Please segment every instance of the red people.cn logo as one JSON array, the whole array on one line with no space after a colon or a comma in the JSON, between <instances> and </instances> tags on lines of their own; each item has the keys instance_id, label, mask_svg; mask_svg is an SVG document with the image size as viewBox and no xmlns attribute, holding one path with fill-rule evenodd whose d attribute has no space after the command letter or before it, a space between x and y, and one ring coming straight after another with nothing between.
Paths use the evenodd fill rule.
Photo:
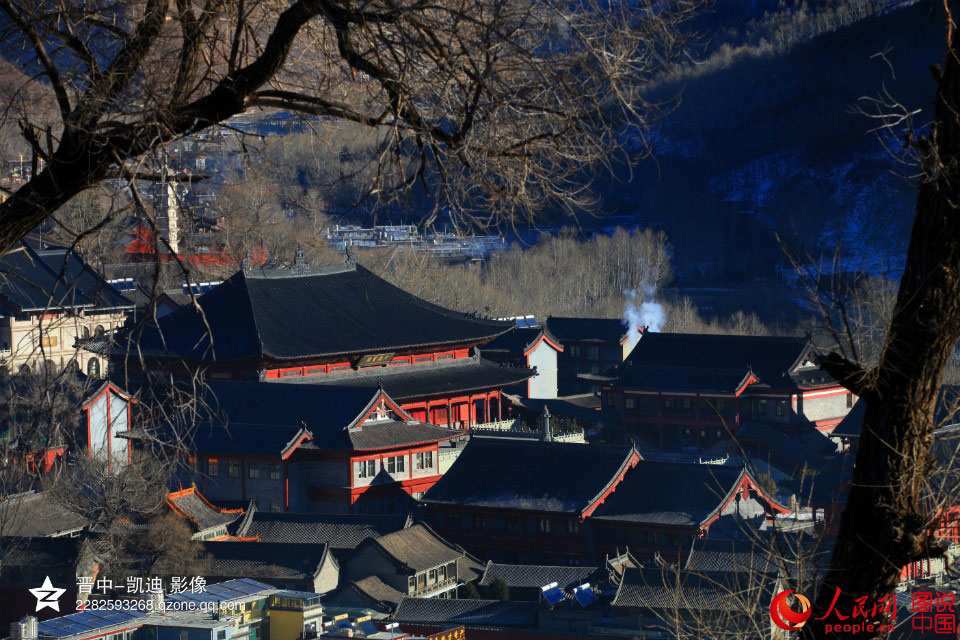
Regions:
<instances>
[{"instance_id":1,"label":"red people.cn logo","mask_svg":"<svg viewBox=\"0 0 960 640\"><path fill-rule=\"evenodd\" d=\"M771 602L770 611L772 621L783 630L794 631L801 629L812 613L810 601L804 596L791 590L778 593ZM787 602L787 598L792 594L799 601L801 609L799 612L793 610Z\"/></svg>"}]
</instances>

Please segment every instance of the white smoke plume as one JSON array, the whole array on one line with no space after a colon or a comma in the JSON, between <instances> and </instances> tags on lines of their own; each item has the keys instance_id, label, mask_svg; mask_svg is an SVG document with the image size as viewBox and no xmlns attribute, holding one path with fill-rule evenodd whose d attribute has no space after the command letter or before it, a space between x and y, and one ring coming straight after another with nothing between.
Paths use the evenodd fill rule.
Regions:
<instances>
[{"instance_id":1,"label":"white smoke plume","mask_svg":"<svg viewBox=\"0 0 960 640\"><path fill-rule=\"evenodd\" d=\"M622 318L627 331L627 348L632 348L640 338L642 330L657 332L663 328L666 318L662 305L654 300L654 296L656 289L653 285L643 285L641 290L628 290L624 291L626 303Z\"/></svg>"}]
</instances>

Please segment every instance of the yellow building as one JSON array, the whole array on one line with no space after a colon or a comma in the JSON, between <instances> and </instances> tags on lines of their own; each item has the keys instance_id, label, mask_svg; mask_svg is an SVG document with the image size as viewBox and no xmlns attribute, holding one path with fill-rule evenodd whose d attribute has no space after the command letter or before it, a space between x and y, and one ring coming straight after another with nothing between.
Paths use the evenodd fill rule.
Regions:
<instances>
[{"instance_id":1,"label":"yellow building","mask_svg":"<svg viewBox=\"0 0 960 640\"><path fill-rule=\"evenodd\" d=\"M3 274L0 284L0 366L12 372L38 371L43 364L57 370L73 365L92 377L106 374L106 358L78 347L83 341L109 335L123 326L135 305L119 293L75 253L62 248L36 250L23 244L0 259L0 270Z\"/></svg>"},{"instance_id":2,"label":"yellow building","mask_svg":"<svg viewBox=\"0 0 960 640\"><path fill-rule=\"evenodd\" d=\"M308 592L285 590L271 595L267 604L267 615L269 619L269 640L298 640L299 638L316 636L320 630L323 608L320 602L320 594Z\"/></svg>"}]
</instances>

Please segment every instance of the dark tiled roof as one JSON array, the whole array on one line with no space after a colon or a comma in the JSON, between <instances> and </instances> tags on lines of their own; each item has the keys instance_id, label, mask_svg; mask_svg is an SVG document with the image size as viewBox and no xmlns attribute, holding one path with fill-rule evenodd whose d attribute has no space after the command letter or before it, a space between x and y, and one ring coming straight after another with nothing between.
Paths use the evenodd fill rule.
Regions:
<instances>
[{"instance_id":1,"label":"dark tiled roof","mask_svg":"<svg viewBox=\"0 0 960 640\"><path fill-rule=\"evenodd\" d=\"M18 311L33 311L51 309L91 308L97 310L132 309L134 305L111 286L106 280L87 265L77 253L61 249L36 250L22 243L19 247L0 258L0 273L4 277L0 282L0 298L6 306Z\"/></svg>"},{"instance_id":2,"label":"dark tiled roof","mask_svg":"<svg viewBox=\"0 0 960 640\"><path fill-rule=\"evenodd\" d=\"M746 441L754 441L765 449L773 450L801 463L807 462L816 467L820 467L825 459L836 453L837 445L811 425L794 425L792 433L785 433L766 423L754 422L749 422L740 427L735 434L738 439Z\"/></svg>"},{"instance_id":3,"label":"dark tiled roof","mask_svg":"<svg viewBox=\"0 0 960 640\"><path fill-rule=\"evenodd\" d=\"M482 347L482 351L499 351L514 354L522 354L534 346L542 335L555 344L559 345L559 341L544 327L515 327L515 328L499 336Z\"/></svg>"},{"instance_id":4,"label":"dark tiled roof","mask_svg":"<svg viewBox=\"0 0 960 640\"><path fill-rule=\"evenodd\" d=\"M391 614L404 594L383 582L378 576L369 576L361 580L342 583L331 593L324 597L323 604L327 609L351 608L360 609L365 608L374 610L384 614Z\"/></svg>"},{"instance_id":5,"label":"dark tiled roof","mask_svg":"<svg viewBox=\"0 0 960 640\"><path fill-rule=\"evenodd\" d=\"M502 366L496 363L475 357L397 367L375 368L360 371L311 376L283 378L270 382L274 384L301 386L350 387L377 388L381 386L391 397L399 401L427 396L476 391L510 386L530 378L534 373L532 369Z\"/></svg>"},{"instance_id":6,"label":"dark tiled roof","mask_svg":"<svg viewBox=\"0 0 960 640\"><path fill-rule=\"evenodd\" d=\"M625 570L620 584L611 606L650 609L672 609L676 607L691 611L722 611L741 614L745 602L770 602L777 581L775 575L740 572L675 571L671 568L660 568L642 569L631 568Z\"/></svg>"},{"instance_id":7,"label":"dark tiled roof","mask_svg":"<svg viewBox=\"0 0 960 640\"><path fill-rule=\"evenodd\" d=\"M403 597L404 594L384 582L378 576L368 576L368 577L348 583L348 587L352 588L358 592L365 598L375 603L383 603L391 605L391 608L397 605Z\"/></svg>"},{"instance_id":8,"label":"dark tiled roof","mask_svg":"<svg viewBox=\"0 0 960 640\"><path fill-rule=\"evenodd\" d=\"M203 530L228 525L243 517L243 512L236 510L227 510L216 507L208 502L193 488L170 493L167 500L174 509L184 514L194 527L199 530Z\"/></svg>"},{"instance_id":9,"label":"dark tiled roof","mask_svg":"<svg viewBox=\"0 0 960 640\"><path fill-rule=\"evenodd\" d=\"M359 424L359 420L381 397L380 390L364 387L336 387L321 385L291 385L246 381L208 380L204 391L206 404L210 408L205 414L194 435L194 446L197 451L225 453L251 453L268 451L274 455L287 451L303 434L310 434L306 447L333 450L362 450L434 442L455 437L457 433L445 428L413 420L406 421L388 420ZM407 415L396 414L402 420L408 419Z\"/></svg>"},{"instance_id":10,"label":"dark tiled roof","mask_svg":"<svg viewBox=\"0 0 960 640\"><path fill-rule=\"evenodd\" d=\"M752 572L777 573L779 566L779 556L762 540L732 540L701 538L694 538L689 555L683 568L688 571L711 572Z\"/></svg>"},{"instance_id":11,"label":"dark tiled roof","mask_svg":"<svg viewBox=\"0 0 960 640\"><path fill-rule=\"evenodd\" d=\"M221 578L249 578L268 582L272 579L299 580L312 580L318 571L328 552L328 547L324 544L302 544L293 549L289 545L274 543L233 541L206 541L202 543L208 555L206 575Z\"/></svg>"},{"instance_id":12,"label":"dark tiled roof","mask_svg":"<svg viewBox=\"0 0 960 640\"><path fill-rule=\"evenodd\" d=\"M335 550L352 550L367 538L376 538L409 527L409 516L344 514L286 513L262 512L254 508L239 524L235 535L242 536L257 536L263 542L286 543L325 543Z\"/></svg>"},{"instance_id":13,"label":"dark tiled roof","mask_svg":"<svg viewBox=\"0 0 960 640\"><path fill-rule=\"evenodd\" d=\"M369 543L379 548L390 557L411 571L420 571L458 560L466 554L463 550L445 541L425 525L418 524L411 527L390 533L375 539L371 539Z\"/></svg>"},{"instance_id":14,"label":"dark tiled roof","mask_svg":"<svg viewBox=\"0 0 960 640\"><path fill-rule=\"evenodd\" d=\"M599 567L585 566L516 565L510 564L498 564L491 561L487 564L479 584L483 586L489 586L499 577L509 588L538 588L556 581L559 587L564 591L588 581L599 571Z\"/></svg>"},{"instance_id":15,"label":"dark tiled roof","mask_svg":"<svg viewBox=\"0 0 960 640\"><path fill-rule=\"evenodd\" d=\"M0 502L0 536L39 537L53 536L80 529L90 524L84 518L68 509L59 502L42 492L33 492L16 496L12 496Z\"/></svg>"},{"instance_id":16,"label":"dark tiled roof","mask_svg":"<svg viewBox=\"0 0 960 640\"><path fill-rule=\"evenodd\" d=\"M580 514L596 501L619 477L637 455L633 447L534 442L494 438L473 437L451 468L424 496L422 502L498 508L507 508Z\"/></svg>"},{"instance_id":17,"label":"dark tiled roof","mask_svg":"<svg viewBox=\"0 0 960 640\"><path fill-rule=\"evenodd\" d=\"M15 538L0 538L0 551L3 555L3 562L5 566L27 567L31 568L75 566L78 560L81 542L80 538L62 537L47 537L25 539Z\"/></svg>"},{"instance_id":18,"label":"dark tiled roof","mask_svg":"<svg viewBox=\"0 0 960 640\"><path fill-rule=\"evenodd\" d=\"M711 391L732 391L752 372L763 384L777 388L796 388L799 382L790 375L812 348L807 338L786 337L690 334L645 332L625 361L614 369L615 381L614 386L621 388L646 388L668 390L701 389Z\"/></svg>"},{"instance_id":19,"label":"dark tiled roof","mask_svg":"<svg viewBox=\"0 0 960 640\"><path fill-rule=\"evenodd\" d=\"M649 461L644 460L628 472L618 487L592 515L595 519L629 522L685 526L697 526L717 512L726 496L736 485L744 470L740 468L715 465Z\"/></svg>"},{"instance_id":20,"label":"dark tiled roof","mask_svg":"<svg viewBox=\"0 0 960 640\"><path fill-rule=\"evenodd\" d=\"M596 341L615 343L621 342L626 335L626 329L621 319L613 318L583 318L561 317L548 317L546 321L546 327L561 342Z\"/></svg>"},{"instance_id":21,"label":"dark tiled roof","mask_svg":"<svg viewBox=\"0 0 960 640\"><path fill-rule=\"evenodd\" d=\"M218 359L264 358L278 360L291 360L349 354L388 352L427 346L482 341L497 336L510 328L511 324L455 312L424 301L396 287L364 268L349 264L308 269L301 273L294 270L241 271L198 299L213 336L213 345ZM140 341L141 350L148 355L209 359L210 340L200 314L190 305L159 319L159 330L146 330ZM166 339L166 349L160 335Z\"/></svg>"},{"instance_id":22,"label":"dark tiled roof","mask_svg":"<svg viewBox=\"0 0 960 640\"><path fill-rule=\"evenodd\" d=\"M525 626L534 623L540 603L532 601L513 601L403 597L391 619L403 623L450 623L468 625Z\"/></svg>"},{"instance_id":23,"label":"dark tiled roof","mask_svg":"<svg viewBox=\"0 0 960 640\"><path fill-rule=\"evenodd\" d=\"M830 433L831 438L833 436L860 437L862 430L862 426L866 410L866 402L862 399L858 398L851 409Z\"/></svg>"},{"instance_id":24,"label":"dark tiled roof","mask_svg":"<svg viewBox=\"0 0 960 640\"><path fill-rule=\"evenodd\" d=\"M615 370L615 375L609 375L605 372L594 377L606 376L613 379L615 388L641 389L656 391L692 391L726 393L734 393L741 389L749 380L752 371L746 368L708 368L653 365L643 365L635 363L628 367L624 366Z\"/></svg>"}]
</instances>

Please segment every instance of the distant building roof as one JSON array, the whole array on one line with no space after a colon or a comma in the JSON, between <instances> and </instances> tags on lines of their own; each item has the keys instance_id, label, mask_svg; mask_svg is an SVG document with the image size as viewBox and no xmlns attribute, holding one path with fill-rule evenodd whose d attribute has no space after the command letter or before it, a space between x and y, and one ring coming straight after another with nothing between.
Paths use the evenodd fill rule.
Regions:
<instances>
[{"instance_id":1,"label":"distant building roof","mask_svg":"<svg viewBox=\"0 0 960 640\"><path fill-rule=\"evenodd\" d=\"M0 535L5 536L30 537L39 537L58 536L81 530L89 524L87 520L69 509L60 502L43 492L30 492L22 494L10 496L0 502Z\"/></svg>"},{"instance_id":2,"label":"distant building roof","mask_svg":"<svg viewBox=\"0 0 960 640\"><path fill-rule=\"evenodd\" d=\"M387 584L383 580L377 576L368 576L368 577L348 583L347 587L357 591L360 595L374 603L379 605L381 603L390 605L389 609L392 610L400 601L403 597L403 593Z\"/></svg>"},{"instance_id":3,"label":"distant building roof","mask_svg":"<svg viewBox=\"0 0 960 640\"><path fill-rule=\"evenodd\" d=\"M746 475L755 487L756 481L745 468L705 464L691 464L643 460L627 474L617 488L594 512L593 518L600 520L680 526L700 526L719 513ZM762 496L776 508L786 511L773 497Z\"/></svg>"},{"instance_id":4,"label":"distant building roof","mask_svg":"<svg viewBox=\"0 0 960 640\"><path fill-rule=\"evenodd\" d=\"M546 320L546 328L561 342L573 342L592 341L614 343L621 343L626 337L626 328L622 320L617 318L595 318L561 317L550 316Z\"/></svg>"},{"instance_id":5,"label":"distant building roof","mask_svg":"<svg viewBox=\"0 0 960 640\"><path fill-rule=\"evenodd\" d=\"M277 543L230 541L206 541L202 543L209 557L205 574L219 578L250 578L256 580L312 580L319 570L329 552L327 544L302 544L293 549L289 545Z\"/></svg>"},{"instance_id":6,"label":"distant building roof","mask_svg":"<svg viewBox=\"0 0 960 640\"><path fill-rule=\"evenodd\" d=\"M292 544L313 543L326 543L334 550L352 550L367 538L377 538L410 526L410 517L406 515L378 515L262 512L253 506L238 524L235 535L245 537L257 537L263 542Z\"/></svg>"},{"instance_id":7,"label":"distant building roof","mask_svg":"<svg viewBox=\"0 0 960 640\"><path fill-rule=\"evenodd\" d=\"M322 385L288 385L249 381L207 380L204 390L206 407L194 435L194 446L197 451L224 453L265 453L287 457L299 446L332 450L372 450L387 447L432 443L457 437L459 432L411 419L384 391L366 387L334 387ZM379 420L365 419L382 407L384 418Z\"/></svg>"},{"instance_id":8,"label":"distant building roof","mask_svg":"<svg viewBox=\"0 0 960 640\"><path fill-rule=\"evenodd\" d=\"M555 337L544 327L516 327L506 333L502 334L482 347L483 352L491 351L506 352L513 354L525 354L539 344L542 339L558 351L563 351L563 347Z\"/></svg>"},{"instance_id":9,"label":"distant building roof","mask_svg":"<svg viewBox=\"0 0 960 640\"><path fill-rule=\"evenodd\" d=\"M488 561L483 574L479 582L480 586L490 586L499 577L509 588L540 588L555 581L563 591L588 581L599 571L599 567L589 566L565 566L501 564Z\"/></svg>"},{"instance_id":10,"label":"distant building roof","mask_svg":"<svg viewBox=\"0 0 960 640\"><path fill-rule=\"evenodd\" d=\"M244 513L242 509L223 509L212 504L208 501L193 487L169 493L167 497L167 503L177 513L185 517L195 530L204 530L227 525L243 517Z\"/></svg>"},{"instance_id":11,"label":"distant building roof","mask_svg":"<svg viewBox=\"0 0 960 640\"><path fill-rule=\"evenodd\" d=\"M376 546L408 571L417 572L455 561L465 556L464 550L445 541L424 524L418 524L411 527L390 533L378 538L372 538L366 543Z\"/></svg>"},{"instance_id":12,"label":"distant building roof","mask_svg":"<svg viewBox=\"0 0 960 640\"><path fill-rule=\"evenodd\" d=\"M603 374L615 388L664 390L697 390L729 393L739 391L753 375L761 384L775 388L791 388L834 384L827 374L815 367L801 369L803 362L812 355L813 347L807 337L785 337L665 333L649 332L644 333L625 361Z\"/></svg>"},{"instance_id":13,"label":"distant building roof","mask_svg":"<svg viewBox=\"0 0 960 640\"><path fill-rule=\"evenodd\" d=\"M532 377L535 372L530 368L508 367L476 357L470 357L398 367L372 367L366 370L311 376L290 377L271 380L271 384L306 386L382 388L393 398L399 401L435 394L465 393L512 385Z\"/></svg>"},{"instance_id":14,"label":"distant building roof","mask_svg":"<svg viewBox=\"0 0 960 640\"><path fill-rule=\"evenodd\" d=\"M37 250L22 242L17 248L0 257L0 270L4 275L0 293L1 306L10 311L18 312L84 308L97 311L120 310L131 310L135 305L118 292L99 274L86 264L78 254L65 248L52 248Z\"/></svg>"},{"instance_id":15,"label":"distant building roof","mask_svg":"<svg viewBox=\"0 0 960 640\"><path fill-rule=\"evenodd\" d=\"M752 572L777 573L780 568L780 554L762 540L744 539L714 539L705 537L703 538L694 538L689 554L683 568L688 571L709 572Z\"/></svg>"},{"instance_id":16,"label":"distant building roof","mask_svg":"<svg viewBox=\"0 0 960 640\"><path fill-rule=\"evenodd\" d=\"M743 612L744 603L768 602L772 600L776 583L776 575L761 573L693 571L677 570L671 567L657 568L629 568L625 570L620 585L612 602L613 607L635 608L661 610L716 611L739 614Z\"/></svg>"},{"instance_id":17,"label":"distant building roof","mask_svg":"<svg viewBox=\"0 0 960 640\"><path fill-rule=\"evenodd\" d=\"M21 567L32 568L76 566L80 553L81 539L70 537L35 537L23 540L16 538L0 539L0 546L3 550L3 562L6 567Z\"/></svg>"},{"instance_id":18,"label":"distant building roof","mask_svg":"<svg viewBox=\"0 0 960 640\"><path fill-rule=\"evenodd\" d=\"M513 601L403 597L392 617L396 622L413 624L448 623L483 626L487 625L519 627L534 624L540 604L534 601Z\"/></svg>"},{"instance_id":19,"label":"distant building roof","mask_svg":"<svg viewBox=\"0 0 960 640\"><path fill-rule=\"evenodd\" d=\"M473 437L450 469L422 498L422 502L428 503L572 513L582 514L592 508L600 497L617 483L627 469L640 458L632 446L609 446L547 442L532 442L495 438Z\"/></svg>"},{"instance_id":20,"label":"distant building roof","mask_svg":"<svg viewBox=\"0 0 960 640\"><path fill-rule=\"evenodd\" d=\"M329 267L308 267L297 265L290 269L242 270L198 299L203 316L190 304L158 320L159 329L147 328L138 341L144 355L202 360L229 360L241 359L293 361L300 359L366 353L388 352L437 345L485 341L506 331L513 325L449 310L427 302L389 283L361 266L350 262Z\"/></svg>"}]
</instances>

